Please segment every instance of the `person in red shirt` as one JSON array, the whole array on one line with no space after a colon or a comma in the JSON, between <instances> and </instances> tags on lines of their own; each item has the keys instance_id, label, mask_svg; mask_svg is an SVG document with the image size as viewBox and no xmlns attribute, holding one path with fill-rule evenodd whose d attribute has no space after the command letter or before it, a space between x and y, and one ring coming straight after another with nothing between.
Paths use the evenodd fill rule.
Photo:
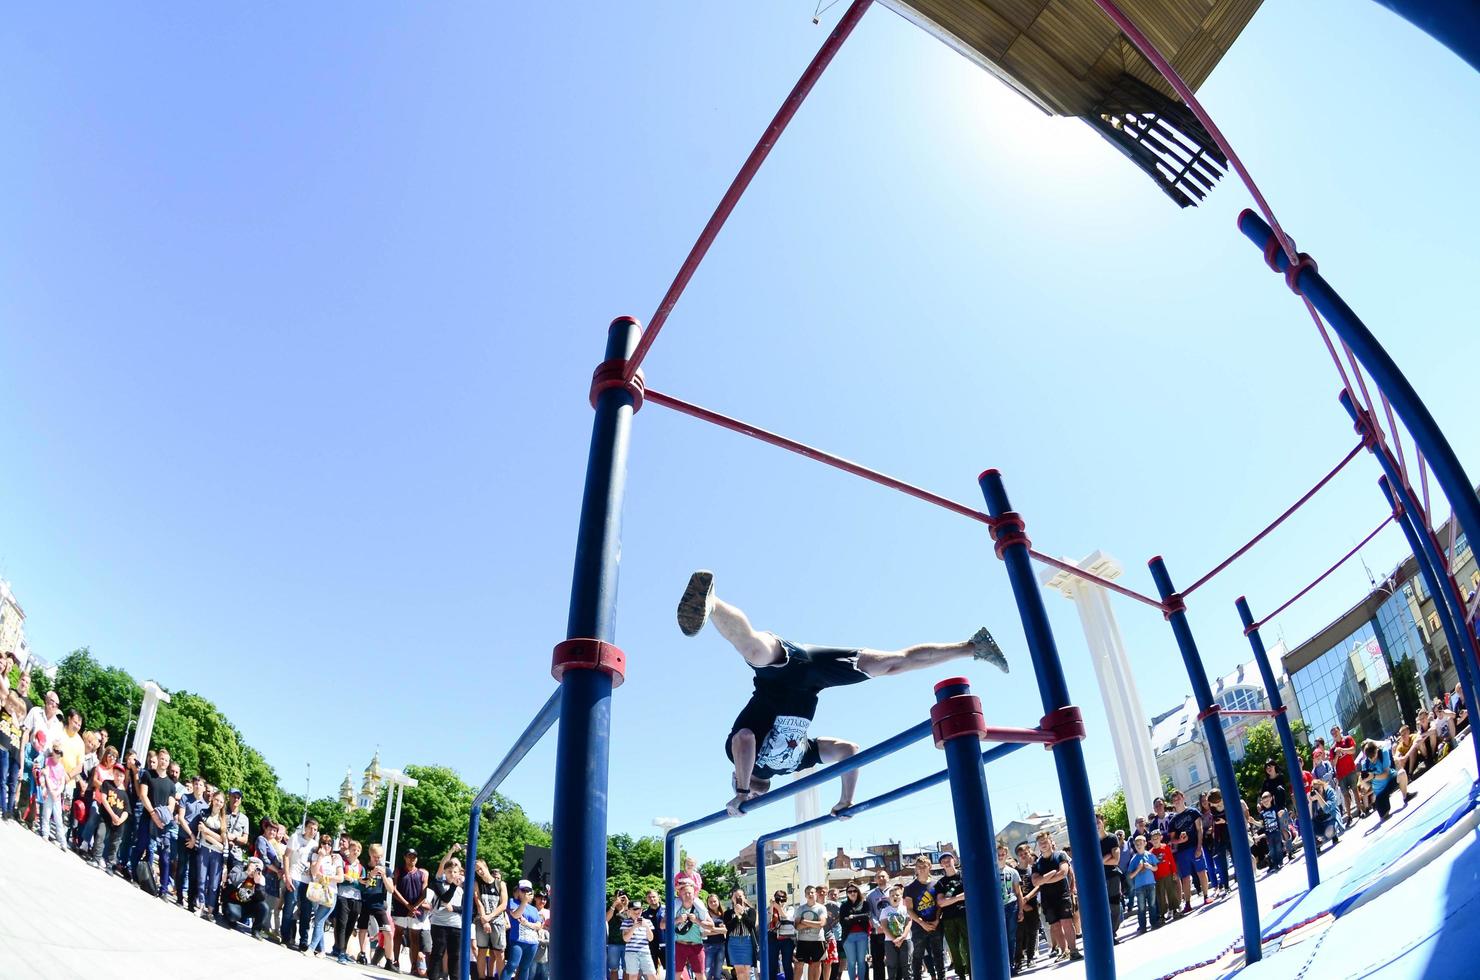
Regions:
<instances>
[{"instance_id":1,"label":"person in red shirt","mask_svg":"<svg viewBox=\"0 0 1480 980\"><path fill-rule=\"evenodd\" d=\"M1158 863L1155 869L1156 904L1155 927L1159 927L1163 922L1171 921L1179 906L1181 897L1173 849L1165 841L1161 830L1153 830L1151 836L1151 845L1148 849L1157 859Z\"/></svg>"},{"instance_id":2,"label":"person in red shirt","mask_svg":"<svg viewBox=\"0 0 1480 980\"><path fill-rule=\"evenodd\" d=\"M1344 821L1349 825L1358 817L1366 815L1366 809L1362 804L1362 796L1358 790L1356 743L1352 736L1344 734L1339 725L1333 725L1331 729L1332 741L1332 751L1337 779L1343 795L1344 809Z\"/></svg>"}]
</instances>

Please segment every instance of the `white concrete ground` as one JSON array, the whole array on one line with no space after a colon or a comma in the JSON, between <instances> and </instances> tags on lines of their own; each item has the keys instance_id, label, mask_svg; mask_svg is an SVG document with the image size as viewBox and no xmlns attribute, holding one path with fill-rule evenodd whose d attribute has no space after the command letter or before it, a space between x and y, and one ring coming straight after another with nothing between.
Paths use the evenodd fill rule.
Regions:
<instances>
[{"instance_id":1,"label":"white concrete ground","mask_svg":"<svg viewBox=\"0 0 1480 980\"><path fill-rule=\"evenodd\" d=\"M346 967L307 957L199 919L177 906L149 896L121 878L104 874L11 821L0 823L0 980L128 980L157 977L172 980L237 980L314 978L391 977L387 971L359 966Z\"/></svg>"},{"instance_id":2,"label":"white concrete ground","mask_svg":"<svg viewBox=\"0 0 1480 980\"><path fill-rule=\"evenodd\" d=\"M315 960L203 921L173 905L148 896L120 878L103 874L11 822L0 823L0 980L86 980L166 977L170 980L272 978L389 977L385 970ZM1215 938L1234 934L1240 924L1236 895L1144 936L1135 936L1134 918L1122 925L1116 957L1120 977L1156 976L1168 955L1186 949L1188 960ZM1415 806L1447 784L1474 781L1474 752L1466 739L1458 750L1413 784ZM1344 835L1341 843L1320 857L1324 877L1345 869L1383 837L1371 816ZM1263 920L1270 923L1275 903L1305 890L1305 870L1298 860L1274 875L1261 875L1257 884ZM1046 966L1040 958L1031 973L1068 979L1085 976L1082 963ZM1188 980L1198 980L1227 973L1228 962L1182 975ZM1393 920L1400 920L1404 891L1373 901L1394 905Z\"/></svg>"}]
</instances>

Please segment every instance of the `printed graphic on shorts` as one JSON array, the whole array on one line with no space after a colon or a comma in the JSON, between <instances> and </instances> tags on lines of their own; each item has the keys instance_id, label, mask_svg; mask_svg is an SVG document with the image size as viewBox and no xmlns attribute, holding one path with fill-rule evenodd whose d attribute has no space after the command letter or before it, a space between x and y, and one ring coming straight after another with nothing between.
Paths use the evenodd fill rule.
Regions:
<instances>
[{"instance_id":1,"label":"printed graphic on shorts","mask_svg":"<svg viewBox=\"0 0 1480 980\"><path fill-rule=\"evenodd\" d=\"M800 716L778 715L765 739L759 747L756 761L758 765L777 773L786 773L795 771L802 761L807 745L807 735L810 719Z\"/></svg>"}]
</instances>

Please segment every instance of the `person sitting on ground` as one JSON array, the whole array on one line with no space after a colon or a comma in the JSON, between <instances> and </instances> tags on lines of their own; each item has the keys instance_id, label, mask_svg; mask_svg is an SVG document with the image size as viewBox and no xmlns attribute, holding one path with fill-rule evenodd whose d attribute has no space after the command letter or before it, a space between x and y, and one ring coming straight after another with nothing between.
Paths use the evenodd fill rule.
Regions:
<instances>
[{"instance_id":1,"label":"person sitting on ground","mask_svg":"<svg viewBox=\"0 0 1480 980\"><path fill-rule=\"evenodd\" d=\"M677 607L678 624L684 635L695 636L709 620L754 671L754 692L735 721L725 747L726 756L733 762L733 797L726 810L737 816L743 803L768 790L774 777L845 759L859 751L855 743L831 737L811 737L808 730L815 715L821 690L934 666L970 656L1008 671L1006 659L986 628L978 630L969 640L943 644L922 644L895 651L826 647L793 643L772 633L756 631L743 611L715 596L713 572L701 570L693 573ZM856 771L841 776L842 796L832 810L835 815L851 806L858 776Z\"/></svg>"},{"instance_id":2,"label":"person sitting on ground","mask_svg":"<svg viewBox=\"0 0 1480 980\"><path fill-rule=\"evenodd\" d=\"M1449 697L1449 709L1454 715L1456 734L1462 733L1468 729L1468 714L1461 685L1457 683Z\"/></svg>"},{"instance_id":3,"label":"person sitting on ground","mask_svg":"<svg viewBox=\"0 0 1480 980\"><path fill-rule=\"evenodd\" d=\"M1416 717L1414 750L1416 754L1416 768L1420 766L1426 769L1431 767L1437 760L1437 737L1433 727L1432 716L1427 708L1422 708Z\"/></svg>"},{"instance_id":4,"label":"person sitting on ground","mask_svg":"<svg viewBox=\"0 0 1480 980\"><path fill-rule=\"evenodd\" d=\"M1444 758L1447 753L1455 748L1457 741L1457 732L1454 713L1447 708L1441 698L1435 697L1432 702L1430 709L1434 724L1434 730L1437 747L1436 760Z\"/></svg>"},{"instance_id":5,"label":"person sitting on ground","mask_svg":"<svg viewBox=\"0 0 1480 980\"><path fill-rule=\"evenodd\" d=\"M1416 796L1407 790L1408 778L1406 772L1394 766L1391 753L1385 746L1374 740L1367 740L1363 746L1363 758L1360 764L1363 782L1371 796L1373 806L1378 813L1380 823L1386 822L1390 814L1390 796L1395 787L1402 793L1406 806Z\"/></svg>"},{"instance_id":6,"label":"person sitting on ground","mask_svg":"<svg viewBox=\"0 0 1480 980\"><path fill-rule=\"evenodd\" d=\"M1416 775L1416 757L1418 753L1418 741L1410 728L1406 723L1399 727L1398 735L1392 747L1392 754L1395 764L1403 769L1410 780Z\"/></svg>"},{"instance_id":7,"label":"person sitting on ground","mask_svg":"<svg viewBox=\"0 0 1480 980\"><path fill-rule=\"evenodd\" d=\"M1341 830L1338 798L1334 790L1323 781L1318 779L1313 782L1309 798L1318 850L1322 842L1339 843Z\"/></svg>"},{"instance_id":8,"label":"person sitting on ground","mask_svg":"<svg viewBox=\"0 0 1480 980\"><path fill-rule=\"evenodd\" d=\"M266 880L261 860L254 856L243 865L234 867L227 878L221 898L221 925L234 929L238 923L248 924L252 938L260 940L267 925L268 911L265 892Z\"/></svg>"}]
</instances>

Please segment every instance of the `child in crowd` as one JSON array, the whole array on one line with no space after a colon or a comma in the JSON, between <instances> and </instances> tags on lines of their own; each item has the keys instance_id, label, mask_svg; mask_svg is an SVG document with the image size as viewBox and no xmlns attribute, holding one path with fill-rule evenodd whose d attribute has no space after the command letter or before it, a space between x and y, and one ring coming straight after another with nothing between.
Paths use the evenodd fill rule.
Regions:
<instances>
[{"instance_id":1,"label":"child in crowd","mask_svg":"<svg viewBox=\"0 0 1480 980\"><path fill-rule=\"evenodd\" d=\"M1155 857L1157 862L1154 866L1154 873L1156 892L1156 910L1155 925L1160 925L1174 916L1181 900L1179 881L1177 876L1174 855L1171 846L1165 842L1162 830L1153 830L1150 851Z\"/></svg>"},{"instance_id":2,"label":"child in crowd","mask_svg":"<svg viewBox=\"0 0 1480 980\"><path fill-rule=\"evenodd\" d=\"M66 851L66 834L63 821L63 793L67 783L67 775L63 760L63 747L58 743L45 756L45 762L40 768L39 783L42 791L41 810L41 822L37 833L45 840L48 836L48 830L54 828L52 839L61 850ZM37 730L38 752L45 743L45 734Z\"/></svg>"},{"instance_id":3,"label":"child in crowd","mask_svg":"<svg viewBox=\"0 0 1480 980\"><path fill-rule=\"evenodd\" d=\"M1284 847L1283 826L1287 817L1284 809L1276 806L1272 792L1266 791L1261 794L1259 802L1258 816L1263 825L1268 851L1266 859L1270 873L1278 871L1282 865L1284 856Z\"/></svg>"},{"instance_id":4,"label":"child in crowd","mask_svg":"<svg viewBox=\"0 0 1480 980\"><path fill-rule=\"evenodd\" d=\"M1148 919L1154 924L1159 924L1155 906L1156 870L1160 862L1157 856L1149 851L1145 836L1137 834L1133 842L1134 851L1127 867L1126 876L1129 880L1133 900L1137 909L1138 933L1144 934L1148 929Z\"/></svg>"}]
</instances>

